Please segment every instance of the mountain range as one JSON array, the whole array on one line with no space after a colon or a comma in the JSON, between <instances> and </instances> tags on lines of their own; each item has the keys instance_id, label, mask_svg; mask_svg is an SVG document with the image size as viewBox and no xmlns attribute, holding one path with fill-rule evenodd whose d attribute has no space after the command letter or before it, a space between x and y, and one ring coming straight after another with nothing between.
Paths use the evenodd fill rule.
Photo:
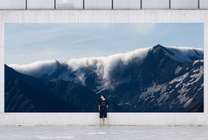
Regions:
<instances>
[{"instance_id":1,"label":"mountain range","mask_svg":"<svg viewBox=\"0 0 208 140\"><path fill-rule=\"evenodd\" d=\"M202 49L170 47L166 47L159 45L157 45L151 48L140 49L122 54L118 54L105 57L98 57L75 59L70 59L69 62L63 62L55 60L50 61L36 62L32 64L19 66L20 65L5 65L5 86L6 92L5 96L6 102L5 110L8 111L14 112L24 106L34 106L35 102L40 102L34 100L33 104L26 100L38 99L39 95L31 96L20 100L23 104L13 103L18 101L10 97L15 97L16 89L13 87L20 88L22 92L34 94L35 88L42 96L44 93L44 100L50 100L54 97L53 102L60 102L60 111L79 112L96 112L100 94L104 94L110 103L109 107L109 111L114 112L203 112L203 93L204 85L203 78L204 74L203 59L204 54ZM56 112L57 108L50 106L46 112L52 111ZM27 85L31 86L26 92L22 85ZM14 81L18 81L15 86L7 86ZM41 111L40 109L34 109L31 111ZM13 105L17 106L21 104L21 107L12 107ZM26 113L31 107L25 109ZM63 106L63 109L61 105L65 106L65 110ZM21 96L26 96L26 93Z\"/></svg>"}]
</instances>

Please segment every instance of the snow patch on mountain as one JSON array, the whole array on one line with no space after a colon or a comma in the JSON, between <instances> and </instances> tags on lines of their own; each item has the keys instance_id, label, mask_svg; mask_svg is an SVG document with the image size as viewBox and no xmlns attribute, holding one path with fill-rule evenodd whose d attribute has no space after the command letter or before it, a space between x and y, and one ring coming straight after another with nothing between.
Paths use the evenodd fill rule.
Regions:
<instances>
[{"instance_id":1,"label":"snow patch on mountain","mask_svg":"<svg viewBox=\"0 0 208 140\"><path fill-rule=\"evenodd\" d=\"M188 72L183 75L175 78L168 83L171 84L172 84L176 82L181 82L188 76L189 72Z\"/></svg>"},{"instance_id":2,"label":"snow patch on mountain","mask_svg":"<svg viewBox=\"0 0 208 140\"><path fill-rule=\"evenodd\" d=\"M186 103L187 104L184 104L183 108L184 106L184 108L191 104L192 100L193 102L193 97L189 99Z\"/></svg>"},{"instance_id":3,"label":"snow patch on mountain","mask_svg":"<svg viewBox=\"0 0 208 140\"><path fill-rule=\"evenodd\" d=\"M177 68L175 70L175 74L178 74L182 68L183 67L177 66Z\"/></svg>"},{"instance_id":4,"label":"snow patch on mountain","mask_svg":"<svg viewBox=\"0 0 208 140\"><path fill-rule=\"evenodd\" d=\"M166 84L158 85L155 83L151 83L153 84L149 86L146 90L147 91L142 92L142 93L139 98L141 99L145 99L145 98L150 96L152 99L154 97L154 93L159 92L157 91L163 90L164 91L167 87L167 85Z\"/></svg>"},{"instance_id":5,"label":"snow patch on mountain","mask_svg":"<svg viewBox=\"0 0 208 140\"><path fill-rule=\"evenodd\" d=\"M191 66L193 66L198 63L204 62L204 60L198 60L194 61L193 65Z\"/></svg>"},{"instance_id":6,"label":"snow patch on mountain","mask_svg":"<svg viewBox=\"0 0 208 140\"><path fill-rule=\"evenodd\" d=\"M173 92L176 88L178 90L177 93L178 93L177 98L180 104L184 104L183 106L184 108L190 105L196 95L197 95L201 88L203 88L203 82L202 84L198 91L196 92L194 96L190 96L186 94L190 91L190 86L197 82L202 78L204 73L204 69L203 66L200 66L198 70L193 69L180 76L173 79L170 82L159 85L158 85L155 83L151 84L145 91L141 93L139 102L140 101L150 99L148 98L154 99L155 95L155 93L159 92L160 93L160 97L157 100L157 102L159 106L163 104L168 98L169 100L169 94ZM175 103L175 98L170 105L170 109ZM195 63L200 62L197 60L193 62ZM180 69L181 71L181 67L177 68L175 68L179 70ZM187 78L192 78L191 80L187 80ZM201 60L199 61L203 63L203 60ZM191 76L190 74L191 72ZM173 87L175 88L172 88Z\"/></svg>"},{"instance_id":7,"label":"snow patch on mountain","mask_svg":"<svg viewBox=\"0 0 208 140\"><path fill-rule=\"evenodd\" d=\"M163 47L166 49L164 49L167 55L172 59L176 61L185 63L186 62L192 62L197 59L203 59L204 52L203 49L199 48L195 49L197 48L185 47L178 47L172 46L174 47Z\"/></svg>"}]
</instances>

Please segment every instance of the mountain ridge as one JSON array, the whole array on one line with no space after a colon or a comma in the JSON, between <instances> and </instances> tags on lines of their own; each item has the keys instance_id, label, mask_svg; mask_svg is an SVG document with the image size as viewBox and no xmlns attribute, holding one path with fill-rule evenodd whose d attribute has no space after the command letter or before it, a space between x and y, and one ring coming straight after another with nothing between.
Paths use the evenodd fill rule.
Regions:
<instances>
[{"instance_id":1,"label":"mountain ridge","mask_svg":"<svg viewBox=\"0 0 208 140\"><path fill-rule=\"evenodd\" d=\"M187 112L196 106L201 102L203 102L203 91L204 87L203 82L204 70L203 49L183 48L179 49L174 47L169 48L157 45L151 48L129 52L125 54L121 54L113 55L108 57L90 58L74 59L70 60L70 63L57 61L43 62L43 67L37 63L35 65L43 74L37 73L37 71L32 71L42 79L51 82L57 82L60 80L66 81L80 85L84 87L97 95L104 94L109 101L122 108L131 112ZM30 70L34 67L24 66ZM192 111L197 112L198 107Z\"/></svg>"},{"instance_id":2,"label":"mountain ridge","mask_svg":"<svg viewBox=\"0 0 208 140\"><path fill-rule=\"evenodd\" d=\"M32 76L22 74L9 67L5 64L5 82L6 80L5 86L6 88L5 93L9 92L7 91L14 91L13 87L14 88L16 87L12 86L9 86L11 87L7 88L9 84L13 79L17 79L23 85L22 83L24 83L33 90L31 90L24 85L25 89L23 89L19 88L24 91L26 88L26 90L31 92L28 93L21 92L24 95L35 96L33 91L37 91L42 93L43 95L47 95L54 96L57 98L63 102L62 104L68 104L67 106L72 107L76 113L77 111L84 112L97 112L98 110L98 104L100 97L88 89L78 84L61 80L59 80L55 82L51 82L43 80L43 79L31 77ZM120 112L127 112L127 111L115 105L113 102L109 101L109 111ZM5 99L6 104L14 104L11 100L7 100L9 94L6 94ZM19 102L17 99L15 104L21 104L21 99ZM50 108L49 107L47 112L48 112L52 109ZM16 95L14 94L16 93L12 92L12 95ZM13 107L18 108L18 105ZM51 102L48 98L47 101ZM11 109L7 109L7 111L10 110L11 112ZM62 111L61 108L60 111ZM73 112L73 110L70 111ZM35 97L34 100L36 99Z\"/></svg>"},{"instance_id":3,"label":"mountain ridge","mask_svg":"<svg viewBox=\"0 0 208 140\"><path fill-rule=\"evenodd\" d=\"M136 65L141 65L145 59L151 52L153 54L160 50L161 58L162 62L164 57L168 57L175 61L182 62L181 58L185 62L193 62L194 60L203 59L203 53L202 49L184 48L180 49L175 47L169 48L158 44L152 48L136 50L125 54L119 54L106 57L97 57L78 59L72 59L68 62L63 62L56 60L48 61L44 61L39 64L36 62L33 64L19 66L11 65L12 68L21 73L30 75L31 76L44 79L50 81L62 80L80 84L83 86L88 87L86 82L86 80L94 82L97 81L101 81L95 86L99 87L112 88L111 86L112 80L114 73L117 69L120 69L122 75L122 70L133 62L134 64L136 61ZM92 77L97 77L93 81L88 76L86 79L86 73ZM127 78L119 81L120 82L127 82L131 79ZM25 69L30 69L26 72ZM181 54L187 54L184 56Z\"/></svg>"},{"instance_id":4,"label":"mountain ridge","mask_svg":"<svg viewBox=\"0 0 208 140\"><path fill-rule=\"evenodd\" d=\"M81 111L74 108L58 98L57 98L53 95L36 88L16 78L6 78L5 81L5 112L77 112Z\"/></svg>"}]
</instances>

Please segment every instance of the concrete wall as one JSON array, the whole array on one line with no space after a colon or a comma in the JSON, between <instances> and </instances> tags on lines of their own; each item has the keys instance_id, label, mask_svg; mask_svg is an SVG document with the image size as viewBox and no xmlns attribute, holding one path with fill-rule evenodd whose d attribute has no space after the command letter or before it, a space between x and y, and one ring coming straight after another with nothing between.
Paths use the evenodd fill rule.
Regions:
<instances>
[{"instance_id":1,"label":"concrete wall","mask_svg":"<svg viewBox=\"0 0 208 140\"><path fill-rule=\"evenodd\" d=\"M208 78L208 64L207 66L208 60L207 56L208 52L208 10L8 10L6 11L0 11L0 124L3 125L95 125L99 124L98 113L4 113L4 23L103 23L101 22L108 23L165 23L204 23L204 49L205 53L204 57L205 61L204 70L205 68L204 81L204 113L109 113L108 116L110 125L208 125L208 88L207 84Z\"/></svg>"}]
</instances>

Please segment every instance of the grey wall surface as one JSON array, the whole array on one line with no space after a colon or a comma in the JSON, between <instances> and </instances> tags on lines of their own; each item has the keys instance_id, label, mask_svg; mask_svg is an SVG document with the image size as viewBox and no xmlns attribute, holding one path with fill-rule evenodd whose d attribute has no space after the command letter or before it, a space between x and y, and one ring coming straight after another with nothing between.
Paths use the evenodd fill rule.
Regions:
<instances>
[{"instance_id":1,"label":"grey wall surface","mask_svg":"<svg viewBox=\"0 0 208 140\"><path fill-rule=\"evenodd\" d=\"M198 0L171 0L171 9L198 9Z\"/></svg>"},{"instance_id":2,"label":"grey wall surface","mask_svg":"<svg viewBox=\"0 0 208 140\"><path fill-rule=\"evenodd\" d=\"M112 9L112 0L84 0L85 9Z\"/></svg>"},{"instance_id":3,"label":"grey wall surface","mask_svg":"<svg viewBox=\"0 0 208 140\"><path fill-rule=\"evenodd\" d=\"M0 9L25 9L26 6L25 1L26 0L0 0Z\"/></svg>"},{"instance_id":4,"label":"grey wall surface","mask_svg":"<svg viewBox=\"0 0 208 140\"><path fill-rule=\"evenodd\" d=\"M200 4L199 8L200 6L200 9L208 9L208 0L200 0L199 6Z\"/></svg>"},{"instance_id":5,"label":"grey wall surface","mask_svg":"<svg viewBox=\"0 0 208 140\"><path fill-rule=\"evenodd\" d=\"M140 6L140 0L113 0L113 9L140 9L141 4Z\"/></svg>"},{"instance_id":6,"label":"grey wall surface","mask_svg":"<svg viewBox=\"0 0 208 140\"><path fill-rule=\"evenodd\" d=\"M83 0L56 0L56 9L83 9Z\"/></svg>"},{"instance_id":7,"label":"grey wall surface","mask_svg":"<svg viewBox=\"0 0 208 140\"><path fill-rule=\"evenodd\" d=\"M27 0L27 9L54 9L54 0Z\"/></svg>"},{"instance_id":8,"label":"grey wall surface","mask_svg":"<svg viewBox=\"0 0 208 140\"><path fill-rule=\"evenodd\" d=\"M142 0L142 9L169 9L169 0Z\"/></svg>"}]
</instances>

